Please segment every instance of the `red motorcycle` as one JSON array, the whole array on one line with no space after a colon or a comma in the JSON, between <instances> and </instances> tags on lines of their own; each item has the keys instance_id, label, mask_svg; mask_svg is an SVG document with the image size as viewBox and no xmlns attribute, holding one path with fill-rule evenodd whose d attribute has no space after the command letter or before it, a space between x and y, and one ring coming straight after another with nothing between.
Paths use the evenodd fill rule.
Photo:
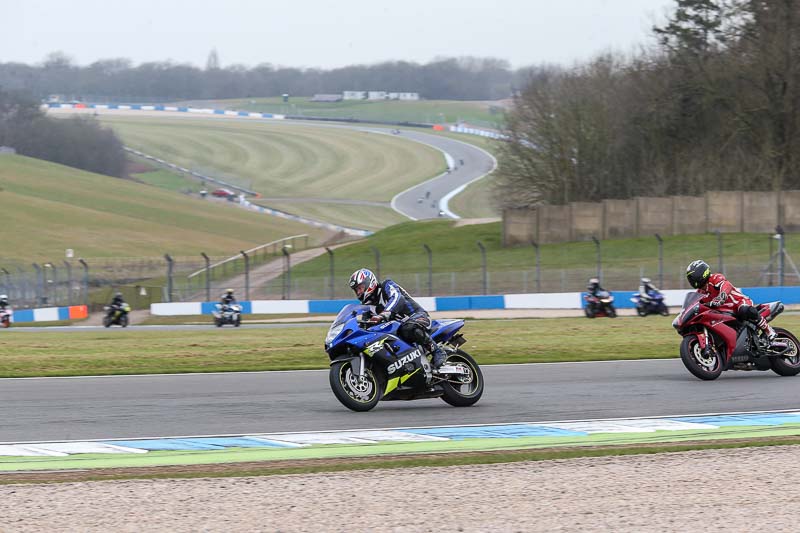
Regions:
<instances>
[{"instance_id":1,"label":"red motorcycle","mask_svg":"<svg viewBox=\"0 0 800 533\"><path fill-rule=\"evenodd\" d=\"M771 344L754 323L746 320L739 320L736 315L704 305L699 300L703 297L698 293L690 293L685 300L683 308L672 325L683 338L680 349L681 361L693 375L703 380L714 380L725 370L771 370L782 376L793 376L800 373L800 341L787 329L776 327L777 337ZM757 305L758 312L770 322L785 309L781 301Z\"/></svg>"},{"instance_id":2,"label":"red motorcycle","mask_svg":"<svg viewBox=\"0 0 800 533\"><path fill-rule=\"evenodd\" d=\"M615 318L617 316L615 307L613 306L614 297L611 293L605 290L600 290L595 296L590 293L586 293L583 297L585 301L584 312L588 318L605 317Z\"/></svg>"}]
</instances>

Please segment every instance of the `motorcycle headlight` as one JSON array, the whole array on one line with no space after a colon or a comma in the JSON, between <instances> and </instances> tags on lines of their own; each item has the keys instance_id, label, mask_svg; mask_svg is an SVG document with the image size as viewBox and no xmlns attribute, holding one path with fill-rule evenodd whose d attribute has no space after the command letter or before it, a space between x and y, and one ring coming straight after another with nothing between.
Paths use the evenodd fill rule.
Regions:
<instances>
[{"instance_id":1,"label":"motorcycle headlight","mask_svg":"<svg viewBox=\"0 0 800 533\"><path fill-rule=\"evenodd\" d=\"M344 327L344 324L341 324L331 327L326 337L325 342L326 346L331 344L336 337L341 333Z\"/></svg>"}]
</instances>

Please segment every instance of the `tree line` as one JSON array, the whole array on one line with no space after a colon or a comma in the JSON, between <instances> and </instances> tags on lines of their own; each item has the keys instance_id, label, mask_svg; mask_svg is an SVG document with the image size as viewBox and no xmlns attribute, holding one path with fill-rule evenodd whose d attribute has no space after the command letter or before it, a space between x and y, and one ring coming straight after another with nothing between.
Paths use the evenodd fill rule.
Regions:
<instances>
[{"instance_id":1,"label":"tree line","mask_svg":"<svg viewBox=\"0 0 800 533\"><path fill-rule=\"evenodd\" d=\"M40 98L55 94L113 101L133 100L170 101L192 99L213 99L276 96L286 93L301 96L323 93L340 93L346 90L381 90L403 92L416 92L426 99L490 100L510 97L514 83L523 78L525 70L513 71L507 61L494 58L463 57L459 58L442 58L423 64L405 61L391 61L370 65L355 65L332 69L280 67L265 63L249 68L242 65L232 65L222 68L216 51L211 51L205 69L172 62L149 62L137 65L125 58L103 59L86 66L75 65L63 52L52 53L40 64L0 63L0 79L6 88L26 91Z\"/></svg>"},{"instance_id":2,"label":"tree line","mask_svg":"<svg viewBox=\"0 0 800 533\"><path fill-rule=\"evenodd\" d=\"M126 170L126 158L122 143L110 129L104 128L93 118L77 117L62 119L51 118L44 115L37 100L26 94L10 91L5 91L0 88L0 146L8 146L15 149L19 154L50 161L97 173L124 178Z\"/></svg>"},{"instance_id":3,"label":"tree line","mask_svg":"<svg viewBox=\"0 0 800 533\"><path fill-rule=\"evenodd\" d=\"M652 29L658 44L627 57L608 53L571 69L547 68L532 72L507 116L508 143L503 143L497 197L503 208L642 196L697 195L709 190L777 191L800 188L800 21L800 0L676 0L674 10L664 25Z\"/></svg>"}]
</instances>

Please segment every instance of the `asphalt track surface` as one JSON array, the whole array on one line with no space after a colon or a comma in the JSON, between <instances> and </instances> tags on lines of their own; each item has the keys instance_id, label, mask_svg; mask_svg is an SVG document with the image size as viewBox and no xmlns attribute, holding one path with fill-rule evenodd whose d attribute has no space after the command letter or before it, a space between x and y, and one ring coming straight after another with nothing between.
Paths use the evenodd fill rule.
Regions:
<instances>
[{"instance_id":1,"label":"asphalt track surface","mask_svg":"<svg viewBox=\"0 0 800 533\"><path fill-rule=\"evenodd\" d=\"M703 382L689 375L678 359L660 360L484 366L486 389L482 400L470 408L454 408L437 399L402 402L383 402L368 413L353 413L341 405L330 392L327 370L311 371L61 378L34 378L0 379L0 442L239 434L472 424L516 423L603 418L675 415L800 408L800 378L782 378L771 372L727 372L715 382Z\"/></svg>"},{"instance_id":2,"label":"asphalt track surface","mask_svg":"<svg viewBox=\"0 0 800 533\"><path fill-rule=\"evenodd\" d=\"M496 163L494 158L485 151L473 145L446 137L433 135L417 131L401 130L401 136L432 146L441 150L452 156L455 164L451 171L409 189L397 195L393 202L393 206L396 210L413 219L422 219L435 218L439 216L441 200L449 193L461 186L481 178L494 170Z\"/></svg>"}]
</instances>

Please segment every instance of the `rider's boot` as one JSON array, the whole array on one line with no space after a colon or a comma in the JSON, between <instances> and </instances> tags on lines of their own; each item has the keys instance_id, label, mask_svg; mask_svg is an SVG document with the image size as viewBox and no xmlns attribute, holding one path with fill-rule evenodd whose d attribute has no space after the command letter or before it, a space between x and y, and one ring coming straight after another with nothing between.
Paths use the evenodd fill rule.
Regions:
<instances>
[{"instance_id":1,"label":"rider's boot","mask_svg":"<svg viewBox=\"0 0 800 533\"><path fill-rule=\"evenodd\" d=\"M761 330L769 342L770 346L772 344L777 336L777 334L773 328L769 324L764 317L761 317L758 324L759 329Z\"/></svg>"},{"instance_id":2,"label":"rider's boot","mask_svg":"<svg viewBox=\"0 0 800 533\"><path fill-rule=\"evenodd\" d=\"M434 371L439 369L444 363L446 359L447 355L445 351L433 341L430 342L429 350L432 355L432 360L431 364Z\"/></svg>"}]
</instances>

